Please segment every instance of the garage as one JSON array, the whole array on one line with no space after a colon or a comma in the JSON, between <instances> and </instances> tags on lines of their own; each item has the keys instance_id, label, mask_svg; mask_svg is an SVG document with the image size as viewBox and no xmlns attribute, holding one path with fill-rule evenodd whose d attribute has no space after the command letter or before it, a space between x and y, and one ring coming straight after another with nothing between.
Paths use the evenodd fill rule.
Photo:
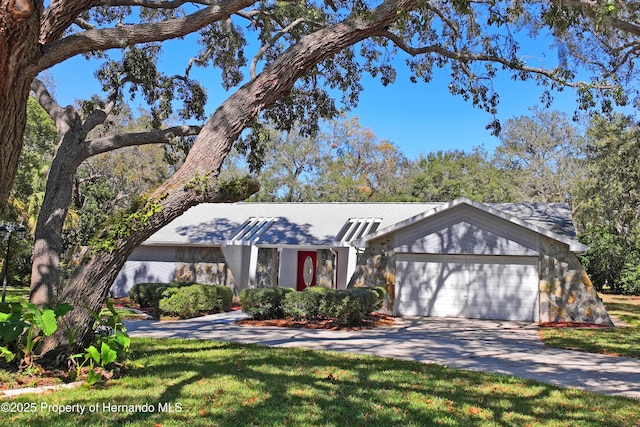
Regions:
<instances>
[{"instance_id":1,"label":"garage","mask_svg":"<svg viewBox=\"0 0 640 427\"><path fill-rule=\"evenodd\" d=\"M442 255L415 254L398 254L396 266L396 314L426 316L533 321L538 321L538 307L539 283L537 257L527 256Z\"/></svg>"}]
</instances>

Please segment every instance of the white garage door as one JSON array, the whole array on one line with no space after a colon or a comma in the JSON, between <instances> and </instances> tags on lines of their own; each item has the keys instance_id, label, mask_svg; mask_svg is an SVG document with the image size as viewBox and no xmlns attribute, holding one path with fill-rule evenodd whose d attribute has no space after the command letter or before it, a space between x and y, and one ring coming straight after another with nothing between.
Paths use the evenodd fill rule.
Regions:
<instances>
[{"instance_id":1,"label":"white garage door","mask_svg":"<svg viewBox=\"0 0 640 427\"><path fill-rule=\"evenodd\" d=\"M538 321L538 273L536 257L443 255L399 255L397 259L396 284L396 309L398 314L444 317Z\"/></svg>"}]
</instances>

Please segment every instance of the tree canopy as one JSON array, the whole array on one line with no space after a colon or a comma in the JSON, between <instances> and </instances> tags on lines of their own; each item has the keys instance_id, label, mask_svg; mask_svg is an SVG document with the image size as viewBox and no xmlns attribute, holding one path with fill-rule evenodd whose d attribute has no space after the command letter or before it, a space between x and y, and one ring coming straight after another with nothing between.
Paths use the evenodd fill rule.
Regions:
<instances>
[{"instance_id":1,"label":"tree canopy","mask_svg":"<svg viewBox=\"0 0 640 427\"><path fill-rule=\"evenodd\" d=\"M577 87L582 108L594 108L598 103L606 113L616 103L625 104L633 93L621 89L632 80L632 65L635 58L635 6L615 1L604 4L581 1L450 1L384 0L373 4L366 1L282 1L222 0L170 1L118 0L105 3L74 0L54 0L45 8L42 0L1 0L0 33L0 209L4 209L21 153L28 95L32 91L58 127L60 143L49 173L45 197L53 197L52 205L70 206L69 183L79 164L98 153L140 143L139 136L86 139L127 93L142 97L152 111L152 124L161 134L145 133L146 142L168 137L163 122L176 106L179 116L205 120L181 167L168 179L115 216L58 297L78 307L98 308L130 251L158 229L196 203L241 200L257 190L257 183L249 178L226 182L219 179L221 165L235 144L248 155L249 166L257 167L263 159L264 123L271 123L277 130L289 132L295 127L302 137L318 133L318 119L335 117L340 111L356 105L364 72L375 76L385 85L394 82L396 58L405 60L413 81L430 82L435 68L446 68L450 73L449 91L493 115L500 100L490 81L499 73L507 73L516 79L531 79L551 88ZM36 75L75 55L85 55L103 62L98 75L107 97L83 102L81 111L58 106ZM164 73L158 65L162 42L192 34L197 34L200 48L179 75ZM204 90L190 75L193 66L216 69L222 77L222 87L232 92L208 120L203 115ZM43 239L36 237L36 257L42 258L59 250L59 241L45 239L61 226L66 210L52 210L55 221L41 225ZM521 39L552 40L559 59L550 63L528 60ZM81 326L79 344L88 336L89 314L76 308L68 321ZM58 335L48 340L44 350L56 349L65 341ZM54 262L35 272L53 278L57 267ZM490 127L499 131L500 123L493 122Z\"/></svg>"},{"instance_id":2,"label":"tree canopy","mask_svg":"<svg viewBox=\"0 0 640 427\"><path fill-rule=\"evenodd\" d=\"M188 75L193 66L218 68L225 90L251 81L286 54L295 56L311 36L325 36L339 29L350 37L314 56L312 63L300 66L288 89L269 102L264 117L287 131L295 123L302 123L301 133L317 131L316 118L334 116L340 109L357 103L362 73L371 73L387 85L395 80L394 59L400 51L412 73L412 81L431 81L435 67L448 67L451 77L448 86L452 94L459 95L493 114L500 98L493 90L490 81L500 70L509 70L515 79L531 78L555 88L577 86L583 107L592 108L600 95L606 95L601 107L608 111L615 102L626 103L631 94L620 86L632 79L638 32L636 5L612 0L604 3L581 0L544 2L534 1L499 1L473 2L465 0L418 2L414 0L389 0L375 4L362 0L342 2L313 1L295 2L238 0L146 1L85 2L72 0L51 1L45 8L43 0L1 0L0 7L8 12L0 16L0 44L3 48L0 93L0 208L4 208L17 166L25 120L26 99L33 79L41 72L73 56L83 55L104 61L98 76L108 93L127 84L152 106L156 125L165 116L174 98L186 101L179 113L202 117L205 96L199 84ZM156 65L162 42L196 33L200 47L181 75L165 75ZM559 59L550 63L528 59L521 40L531 38L551 41ZM335 91L340 92L340 105L333 101ZM125 96L123 89L115 97ZM584 76L580 69L591 72Z\"/></svg>"}]
</instances>

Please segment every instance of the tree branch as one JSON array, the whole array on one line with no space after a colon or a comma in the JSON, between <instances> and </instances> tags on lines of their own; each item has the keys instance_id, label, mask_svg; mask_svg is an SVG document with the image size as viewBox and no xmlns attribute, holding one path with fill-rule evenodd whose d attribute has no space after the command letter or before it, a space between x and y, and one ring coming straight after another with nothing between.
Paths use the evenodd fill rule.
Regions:
<instances>
[{"instance_id":1,"label":"tree branch","mask_svg":"<svg viewBox=\"0 0 640 427\"><path fill-rule=\"evenodd\" d=\"M268 43L261 47L254 57L250 66L250 71L251 79L255 79L256 75L256 67L259 60L269 48L273 46L276 41L285 34L289 33L290 31L298 25L307 21L303 18L298 18L281 30L276 33L272 40Z\"/></svg>"},{"instance_id":2,"label":"tree branch","mask_svg":"<svg viewBox=\"0 0 640 427\"><path fill-rule=\"evenodd\" d=\"M108 6L112 7L115 6L119 7L128 6L141 7L151 9L163 9L167 10L176 9L186 4L193 4L209 6L220 3L218 0L101 0L99 6Z\"/></svg>"},{"instance_id":3,"label":"tree branch","mask_svg":"<svg viewBox=\"0 0 640 427\"><path fill-rule=\"evenodd\" d=\"M388 39L396 45L399 49L412 56L425 55L423 54L435 53L444 57L461 62L461 63L477 61L498 63L511 70L516 70L543 76L554 82L564 86L576 88L578 87L593 86L593 84L583 81L572 82L559 77L555 71L547 69L527 66L522 63L518 64L506 58L490 55L474 53L467 53L447 50L438 45L434 45L421 47L413 47L408 45L402 38L386 30L378 34ZM610 85L598 85L598 89L612 89L616 86Z\"/></svg>"},{"instance_id":4,"label":"tree branch","mask_svg":"<svg viewBox=\"0 0 640 427\"><path fill-rule=\"evenodd\" d=\"M46 87L42 81L36 78L33 81L31 85L31 90L35 95L35 97L40 105L54 121L58 125L58 119L62 117L65 113L65 109L59 106L55 100L48 91Z\"/></svg>"},{"instance_id":5,"label":"tree branch","mask_svg":"<svg viewBox=\"0 0 640 427\"><path fill-rule=\"evenodd\" d=\"M159 143L169 143L172 137L198 135L201 129L201 126L194 126L182 125L162 130L114 135L89 141L86 148L84 156L86 158L99 154L104 153L125 147Z\"/></svg>"},{"instance_id":6,"label":"tree branch","mask_svg":"<svg viewBox=\"0 0 640 427\"><path fill-rule=\"evenodd\" d=\"M220 0L211 6L182 18L169 19L162 22L128 25L124 25L112 28L87 30L44 45L42 55L35 66L36 70L43 70L74 56L82 53L127 47L135 44L173 39L192 33L207 25L220 20L226 19L231 15L255 2L255 0Z\"/></svg>"}]
</instances>

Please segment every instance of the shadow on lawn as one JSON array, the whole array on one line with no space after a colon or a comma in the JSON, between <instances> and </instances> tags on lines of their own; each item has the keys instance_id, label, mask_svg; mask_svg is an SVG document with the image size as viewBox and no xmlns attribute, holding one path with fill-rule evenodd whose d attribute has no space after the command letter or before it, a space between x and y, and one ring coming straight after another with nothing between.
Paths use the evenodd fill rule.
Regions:
<instances>
[{"instance_id":1,"label":"shadow on lawn","mask_svg":"<svg viewBox=\"0 0 640 427\"><path fill-rule=\"evenodd\" d=\"M481 425L485 422L492 425L553 424L554 420L564 424L592 426L603 425L629 425L630 419L621 418L620 408L634 408L636 401L608 398L573 390L562 390L552 386L512 377L490 376L479 372L459 371L441 366L373 357L207 341L136 339L131 360L142 366L131 371L127 377L103 388L99 387L83 393L60 395L56 400L62 403L88 405L106 402L117 405L129 405L181 403L183 411L163 414L136 412L92 415L62 414L54 418L35 415L27 425L188 425L192 426L299 425L434 425L440 423L452 425ZM43 399L56 399L54 394Z\"/></svg>"},{"instance_id":2,"label":"shadow on lawn","mask_svg":"<svg viewBox=\"0 0 640 427\"><path fill-rule=\"evenodd\" d=\"M161 347L150 339L136 350L135 359L151 361L151 366L131 372L133 385L137 376L144 382L152 375L167 383L167 387L160 395L143 397L151 403L182 402L184 414L176 414L176 421L183 415L194 425L298 425L305 423L312 425L431 425L444 421L458 425L478 425L484 421L502 424L546 423L556 420L571 420L572 425L618 425L624 421L596 410L598 398L578 391L562 391L556 394L557 387L511 377L490 377L481 373L455 370L440 366L378 358L350 356L293 349L281 349L250 345L189 341L162 342ZM167 418L141 413L118 416L118 424L152 422L167 423ZM157 360L168 351L176 356ZM122 404L132 403L130 397L122 396Z\"/></svg>"}]
</instances>

